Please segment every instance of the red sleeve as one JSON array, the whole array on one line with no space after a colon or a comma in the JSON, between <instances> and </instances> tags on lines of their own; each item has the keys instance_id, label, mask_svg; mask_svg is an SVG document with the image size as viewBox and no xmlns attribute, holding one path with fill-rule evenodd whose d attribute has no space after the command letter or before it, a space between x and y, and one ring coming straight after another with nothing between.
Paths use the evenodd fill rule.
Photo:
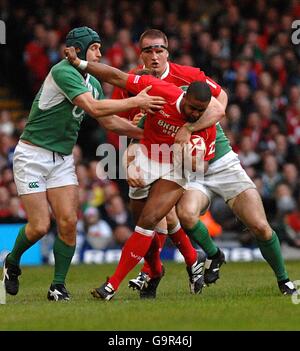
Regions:
<instances>
[{"instance_id":1,"label":"red sleeve","mask_svg":"<svg viewBox=\"0 0 300 351\"><path fill-rule=\"evenodd\" d=\"M138 93L149 85L151 85L151 83L149 83L149 77L151 76L146 75L142 76L131 74L129 74L128 77L126 84L126 90L130 92L135 95L138 94Z\"/></svg>"},{"instance_id":2,"label":"red sleeve","mask_svg":"<svg viewBox=\"0 0 300 351\"><path fill-rule=\"evenodd\" d=\"M169 77L165 78L171 81L176 81L177 83L173 82L178 86L182 85L187 84L187 85L196 80L200 81L205 82L210 86L211 92L214 97L218 97L220 93L222 88L213 80L210 77L206 76L204 72L199 68L188 66L184 66L170 63L170 72Z\"/></svg>"},{"instance_id":3,"label":"red sleeve","mask_svg":"<svg viewBox=\"0 0 300 351\"><path fill-rule=\"evenodd\" d=\"M203 131L204 132L206 132L205 145L206 143L206 152L204 158L205 161L208 161L215 157L215 151L216 133L216 126L214 125L211 127L210 127Z\"/></svg>"},{"instance_id":4,"label":"red sleeve","mask_svg":"<svg viewBox=\"0 0 300 351\"><path fill-rule=\"evenodd\" d=\"M213 80L210 77L206 76L204 72L199 69L199 73L195 79L196 80L204 81L209 85L212 95L217 98L219 95L222 89L220 85L219 85Z\"/></svg>"},{"instance_id":5,"label":"red sleeve","mask_svg":"<svg viewBox=\"0 0 300 351\"><path fill-rule=\"evenodd\" d=\"M222 89L220 85L218 85L215 81L208 77L206 77L206 82L209 86L212 94L216 99L218 97Z\"/></svg>"},{"instance_id":6,"label":"red sleeve","mask_svg":"<svg viewBox=\"0 0 300 351\"><path fill-rule=\"evenodd\" d=\"M166 102L171 104L175 102L179 96L183 94L182 90L172 83L165 82L165 81L154 77L150 75L144 75L142 76L131 74L130 73L126 85L126 90L134 94L138 94L142 90L151 85L152 87L147 93L153 96L163 96Z\"/></svg>"}]
</instances>

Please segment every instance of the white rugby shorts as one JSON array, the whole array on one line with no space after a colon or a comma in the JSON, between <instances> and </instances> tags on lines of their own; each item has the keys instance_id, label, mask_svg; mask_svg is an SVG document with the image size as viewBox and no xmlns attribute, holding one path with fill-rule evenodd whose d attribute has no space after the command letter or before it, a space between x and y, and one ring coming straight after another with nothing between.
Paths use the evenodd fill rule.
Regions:
<instances>
[{"instance_id":1,"label":"white rugby shorts","mask_svg":"<svg viewBox=\"0 0 300 351\"><path fill-rule=\"evenodd\" d=\"M256 189L255 185L241 165L238 155L234 152L230 151L222 157L211 164L209 166L208 170L203 179L191 181L186 185L187 190L199 190L207 196L210 203L214 193L221 196L226 202L248 189Z\"/></svg>"},{"instance_id":2,"label":"white rugby shorts","mask_svg":"<svg viewBox=\"0 0 300 351\"><path fill-rule=\"evenodd\" d=\"M132 199L142 199L148 197L151 186L156 180L160 179L164 179L175 182L182 187L185 188L187 181L181 174L181 172L177 175L174 169L173 164L165 163L160 163L147 157L143 152L137 152L133 161L136 166L140 166L140 169L145 183L145 187L129 187L129 197Z\"/></svg>"},{"instance_id":3,"label":"white rugby shorts","mask_svg":"<svg viewBox=\"0 0 300 351\"><path fill-rule=\"evenodd\" d=\"M14 178L17 189L19 195L31 194L32 193L44 192L48 189L70 185L78 185L78 182L75 170L73 154L65 156L45 149L40 147L24 143L20 140L16 147L14 152L13 163Z\"/></svg>"}]
</instances>

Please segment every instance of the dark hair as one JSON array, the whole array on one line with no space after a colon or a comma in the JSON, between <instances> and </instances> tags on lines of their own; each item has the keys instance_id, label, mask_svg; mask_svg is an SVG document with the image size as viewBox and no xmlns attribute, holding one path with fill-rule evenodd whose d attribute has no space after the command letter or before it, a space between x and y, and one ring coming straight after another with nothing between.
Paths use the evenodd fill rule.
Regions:
<instances>
[{"instance_id":1,"label":"dark hair","mask_svg":"<svg viewBox=\"0 0 300 351\"><path fill-rule=\"evenodd\" d=\"M148 38L155 39L159 38L163 39L166 47L168 47L168 40L166 35L162 31L155 29L149 29L145 31L141 34L139 41L139 46L142 47L142 45L141 45L144 38Z\"/></svg>"},{"instance_id":2,"label":"dark hair","mask_svg":"<svg viewBox=\"0 0 300 351\"><path fill-rule=\"evenodd\" d=\"M145 68L140 69L138 68L133 71L133 74L141 76L146 75L151 75L157 78L159 78L159 76L157 72L153 70Z\"/></svg>"},{"instance_id":3,"label":"dark hair","mask_svg":"<svg viewBox=\"0 0 300 351\"><path fill-rule=\"evenodd\" d=\"M205 82L199 81L195 81L191 83L188 88L186 94L194 97L194 98L203 102L206 102L211 100L211 95L212 97L211 91L207 83Z\"/></svg>"}]
</instances>

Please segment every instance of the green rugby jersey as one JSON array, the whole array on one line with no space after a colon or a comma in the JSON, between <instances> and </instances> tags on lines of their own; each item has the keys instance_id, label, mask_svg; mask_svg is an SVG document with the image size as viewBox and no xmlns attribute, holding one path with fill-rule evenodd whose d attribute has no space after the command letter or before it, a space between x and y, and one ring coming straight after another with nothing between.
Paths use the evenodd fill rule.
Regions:
<instances>
[{"instance_id":1,"label":"green rugby jersey","mask_svg":"<svg viewBox=\"0 0 300 351\"><path fill-rule=\"evenodd\" d=\"M36 96L33 102L27 123L23 132L21 138L45 149L67 155L71 154L73 147L76 143L81 123L86 113L80 108L72 104L72 100L79 95L90 91L95 99L99 100L104 98L103 90L98 80L88 74L85 79L77 69L72 66L65 59L53 66Z\"/></svg>"},{"instance_id":2,"label":"green rugby jersey","mask_svg":"<svg viewBox=\"0 0 300 351\"><path fill-rule=\"evenodd\" d=\"M227 137L226 136L219 122L216 125L216 137L215 152L215 156L209 162L209 164L211 164L222 157L226 154L232 150L232 148Z\"/></svg>"}]
</instances>

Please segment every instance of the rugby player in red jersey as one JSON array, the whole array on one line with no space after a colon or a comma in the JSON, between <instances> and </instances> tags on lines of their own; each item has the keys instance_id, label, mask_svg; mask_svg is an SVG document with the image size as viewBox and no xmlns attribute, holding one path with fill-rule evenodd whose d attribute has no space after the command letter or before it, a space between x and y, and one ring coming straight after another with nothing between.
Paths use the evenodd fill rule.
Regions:
<instances>
[{"instance_id":1,"label":"rugby player in red jersey","mask_svg":"<svg viewBox=\"0 0 300 351\"><path fill-rule=\"evenodd\" d=\"M227 103L227 95L223 89L214 81L198 68L176 64L167 60L169 56L168 49L168 41L166 35L159 30L153 29L148 29L140 37L139 44L141 52L140 57L144 65L140 65L129 72L132 73L142 68L150 69L157 77L166 82L173 83L179 87L188 85L195 80L206 82L209 86L212 94L222 105L225 111ZM156 294L156 289L162 276L164 271L160 258L160 252L165 242L167 233L173 243L179 250L184 257L188 272L198 267L192 267L192 261L194 257L193 251L189 242L176 214L175 208L168 213L167 220L162 220L155 229L157 234L152 242L151 247L146 257L141 271L137 278L129 280L129 286L140 291L141 298L154 298ZM208 258L214 260L211 269L206 269L206 274L213 275L213 279L217 279L220 271L213 271L223 255L213 242L202 222L194 220L189 222L186 229L197 227L193 232L193 239L202 247ZM210 126L219 121L221 114L206 113L195 123L186 123L185 127L178 130L176 137L176 141L180 143L189 140L193 128L199 130ZM194 217L198 216L202 209L208 208L209 202L206 196L197 190L193 189L185 193L184 198L180 203L182 209L188 207L193 209ZM137 197L130 191L129 193L131 209L134 217L137 220L145 202L145 198ZM132 109L118 115L133 121L136 125L143 114L139 109ZM129 97L127 90L115 87L111 98L118 99ZM196 293L201 292L190 280L191 293ZM108 132L111 141L115 143L114 138L119 138L116 134ZM158 274L159 266L161 274Z\"/></svg>"},{"instance_id":2,"label":"rugby player in red jersey","mask_svg":"<svg viewBox=\"0 0 300 351\"><path fill-rule=\"evenodd\" d=\"M131 75L106 65L86 62L77 58L74 48L67 48L64 53L73 65L90 73L101 80L126 89L135 95L142 87L153 86L148 93L151 95L158 92L166 101L165 106L147 119L142 143L148 151L147 160L151 162L150 173L158 164L163 167L163 171L145 178L146 182L150 180L151 189L143 210L139 217L135 230L123 248L121 257L115 272L108 281L92 291L94 297L109 300L113 297L121 282L126 276L146 254L150 246L153 236L155 227L161 219L165 217L181 197L184 191L184 187L187 181L185 177L177 177L177 171L170 161L164 164L160 163L161 158L154 153L152 148L154 144L171 146L174 142L176 131L187 122L196 122L210 105L211 93L207 83L195 81L190 85L186 93L174 85L148 75L144 76ZM216 130L214 126L200 132L206 144L206 149L210 151L210 145L214 142ZM214 155L208 152L205 156L207 160ZM144 158L144 154L140 152L139 157ZM155 128L156 133L152 132Z\"/></svg>"}]
</instances>

